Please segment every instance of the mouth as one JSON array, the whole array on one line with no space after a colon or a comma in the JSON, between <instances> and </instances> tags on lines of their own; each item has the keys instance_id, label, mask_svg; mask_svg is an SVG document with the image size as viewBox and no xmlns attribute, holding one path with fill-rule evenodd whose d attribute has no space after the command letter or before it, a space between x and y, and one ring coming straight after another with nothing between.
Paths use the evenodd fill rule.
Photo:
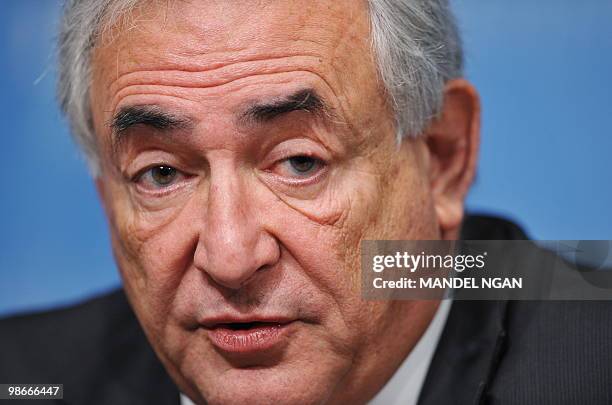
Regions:
<instances>
[{"instance_id":1,"label":"mouth","mask_svg":"<svg viewBox=\"0 0 612 405\"><path fill-rule=\"evenodd\" d=\"M220 351L228 353L240 354L255 353L265 351L282 346L294 325L296 321L286 320L247 320L243 321L224 321L204 324L204 327L212 344Z\"/></svg>"}]
</instances>

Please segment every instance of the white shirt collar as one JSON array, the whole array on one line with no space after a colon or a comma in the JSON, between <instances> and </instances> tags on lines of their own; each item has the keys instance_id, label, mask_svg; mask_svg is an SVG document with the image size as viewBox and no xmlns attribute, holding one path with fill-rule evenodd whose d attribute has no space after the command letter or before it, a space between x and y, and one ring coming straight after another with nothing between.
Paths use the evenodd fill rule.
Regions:
<instances>
[{"instance_id":1,"label":"white shirt collar","mask_svg":"<svg viewBox=\"0 0 612 405\"><path fill-rule=\"evenodd\" d=\"M383 388L369 403L369 405L416 405L421 390L440 337L446 323L452 300L446 299L441 301L440 305L433 319L425 332L414 348L402 363L396 372ZM180 396L180 405L195 405L189 398L181 393Z\"/></svg>"},{"instance_id":2,"label":"white shirt collar","mask_svg":"<svg viewBox=\"0 0 612 405\"><path fill-rule=\"evenodd\" d=\"M427 329L419 341L400 366L396 372L382 389L369 403L369 405L416 405L418 398L426 377L428 369L436 349L440 337L445 325L452 302L449 298L441 301L435 315Z\"/></svg>"}]
</instances>

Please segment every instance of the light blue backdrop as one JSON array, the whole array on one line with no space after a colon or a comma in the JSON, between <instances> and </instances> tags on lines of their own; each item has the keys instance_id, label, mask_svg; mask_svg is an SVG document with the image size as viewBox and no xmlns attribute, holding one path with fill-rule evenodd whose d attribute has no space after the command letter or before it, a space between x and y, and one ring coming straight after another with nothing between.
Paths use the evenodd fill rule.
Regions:
<instances>
[{"instance_id":1,"label":"light blue backdrop","mask_svg":"<svg viewBox=\"0 0 612 405\"><path fill-rule=\"evenodd\" d=\"M480 172L468 201L469 210L501 214L517 220L536 239L612 239L612 133L610 129L612 120L612 2L605 0L576 1L572 0L456 0L454 4L464 36L467 54L467 75L480 90L484 107ZM119 282L110 251L105 221L92 184L58 111L54 98L53 44L60 3L56 0L4 0L0 17L0 112L2 120L2 143L0 217L2 232L0 239L0 314L67 303L110 288Z\"/></svg>"}]
</instances>

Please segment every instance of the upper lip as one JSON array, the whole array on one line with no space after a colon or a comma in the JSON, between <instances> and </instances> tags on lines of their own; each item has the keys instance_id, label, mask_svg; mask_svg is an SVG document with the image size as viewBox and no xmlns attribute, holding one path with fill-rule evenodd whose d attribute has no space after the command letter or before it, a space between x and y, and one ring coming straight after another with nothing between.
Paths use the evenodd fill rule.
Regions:
<instances>
[{"instance_id":1,"label":"upper lip","mask_svg":"<svg viewBox=\"0 0 612 405\"><path fill-rule=\"evenodd\" d=\"M241 316L226 315L222 316L208 317L203 319L199 322L202 327L210 329L226 325L230 326L230 325L254 323L276 324L283 325L295 321L294 318L283 316Z\"/></svg>"}]
</instances>

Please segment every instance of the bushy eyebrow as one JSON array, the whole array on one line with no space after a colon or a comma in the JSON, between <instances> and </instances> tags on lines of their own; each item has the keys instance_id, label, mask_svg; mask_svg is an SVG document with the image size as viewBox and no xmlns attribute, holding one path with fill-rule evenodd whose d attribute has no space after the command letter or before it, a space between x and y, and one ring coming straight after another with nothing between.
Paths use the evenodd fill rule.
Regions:
<instances>
[{"instance_id":1,"label":"bushy eyebrow","mask_svg":"<svg viewBox=\"0 0 612 405\"><path fill-rule=\"evenodd\" d=\"M136 105L122 107L116 112L110 121L109 125L111 129L112 138L111 140L113 152L116 153L130 129L140 125L164 132L170 132L180 129L188 129L193 126L193 122L189 118L176 115L165 110L157 105Z\"/></svg>"},{"instance_id":2,"label":"bushy eyebrow","mask_svg":"<svg viewBox=\"0 0 612 405\"><path fill-rule=\"evenodd\" d=\"M314 89L308 88L299 90L293 93L270 100L253 103L245 110L237 115L238 124L244 126L267 123L280 116L296 111L302 111L329 118L335 117L334 113L317 93ZM187 130L193 127L194 123L190 118L172 113L157 105L135 105L122 107L116 112L110 121L109 126L111 128L113 149L116 150L129 130L137 126L145 126L159 131L171 133L176 130Z\"/></svg>"},{"instance_id":3,"label":"bushy eyebrow","mask_svg":"<svg viewBox=\"0 0 612 405\"><path fill-rule=\"evenodd\" d=\"M114 134L118 136L134 126L141 125L148 126L157 130L168 131L178 129L185 129L192 125L191 120L187 118L178 116L165 111L158 106L152 105L139 105L120 108L118 112L114 115L111 121L110 126Z\"/></svg>"},{"instance_id":4,"label":"bushy eyebrow","mask_svg":"<svg viewBox=\"0 0 612 405\"><path fill-rule=\"evenodd\" d=\"M248 108L240 116L238 121L242 124L259 124L269 122L282 115L297 111L305 111L316 115L331 116L333 115L332 111L314 89L302 89L292 94L270 101L256 103Z\"/></svg>"}]
</instances>

